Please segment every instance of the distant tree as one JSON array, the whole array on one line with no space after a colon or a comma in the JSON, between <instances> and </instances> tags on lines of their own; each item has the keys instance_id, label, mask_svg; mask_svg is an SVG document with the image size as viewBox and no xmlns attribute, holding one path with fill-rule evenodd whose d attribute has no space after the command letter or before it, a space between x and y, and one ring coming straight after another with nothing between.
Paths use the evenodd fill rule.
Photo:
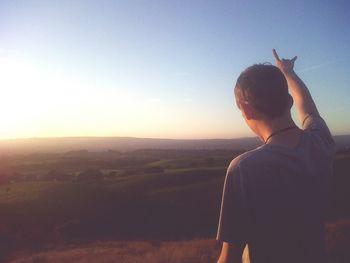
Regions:
<instances>
[{"instance_id":1,"label":"distant tree","mask_svg":"<svg viewBox=\"0 0 350 263\"><path fill-rule=\"evenodd\" d=\"M188 163L188 167L193 167L191 168L196 167L198 166L198 165L196 161L191 161Z\"/></svg>"},{"instance_id":2,"label":"distant tree","mask_svg":"<svg viewBox=\"0 0 350 263\"><path fill-rule=\"evenodd\" d=\"M93 168L88 168L77 175L76 180L79 181L94 181L103 179L103 174L99 169Z\"/></svg>"},{"instance_id":3,"label":"distant tree","mask_svg":"<svg viewBox=\"0 0 350 263\"><path fill-rule=\"evenodd\" d=\"M206 159L206 165L211 166L215 165L217 162L215 161L217 160L211 157L210 157Z\"/></svg>"},{"instance_id":4,"label":"distant tree","mask_svg":"<svg viewBox=\"0 0 350 263\"><path fill-rule=\"evenodd\" d=\"M108 149L107 152L108 154L116 156L120 156L123 154L121 152L116 150Z\"/></svg>"},{"instance_id":5,"label":"distant tree","mask_svg":"<svg viewBox=\"0 0 350 263\"><path fill-rule=\"evenodd\" d=\"M51 170L46 174L41 177L42 180L54 180L61 181L72 180L72 175L68 174L58 170Z\"/></svg>"},{"instance_id":6,"label":"distant tree","mask_svg":"<svg viewBox=\"0 0 350 263\"><path fill-rule=\"evenodd\" d=\"M105 178L113 178L117 176L119 174L115 171L111 171L107 173L104 177Z\"/></svg>"},{"instance_id":7,"label":"distant tree","mask_svg":"<svg viewBox=\"0 0 350 263\"><path fill-rule=\"evenodd\" d=\"M68 241L78 234L76 233L79 231L80 225L80 220L76 219L72 219L54 227L53 232L53 240L59 243L63 243Z\"/></svg>"},{"instance_id":8,"label":"distant tree","mask_svg":"<svg viewBox=\"0 0 350 263\"><path fill-rule=\"evenodd\" d=\"M21 173L15 172L11 175L11 181L14 182L23 181L21 180L25 179L23 175Z\"/></svg>"},{"instance_id":9,"label":"distant tree","mask_svg":"<svg viewBox=\"0 0 350 263\"><path fill-rule=\"evenodd\" d=\"M145 167L144 169L144 173L162 173L164 172L164 168L160 166L148 166L150 167Z\"/></svg>"},{"instance_id":10,"label":"distant tree","mask_svg":"<svg viewBox=\"0 0 350 263\"><path fill-rule=\"evenodd\" d=\"M125 168L120 174L120 176L127 176L141 174L145 173L143 169L144 168Z\"/></svg>"},{"instance_id":11,"label":"distant tree","mask_svg":"<svg viewBox=\"0 0 350 263\"><path fill-rule=\"evenodd\" d=\"M345 148L338 149L336 153L336 155L345 155L350 154L350 147L343 147Z\"/></svg>"},{"instance_id":12,"label":"distant tree","mask_svg":"<svg viewBox=\"0 0 350 263\"><path fill-rule=\"evenodd\" d=\"M0 174L0 184L5 184L10 182L10 176L6 174Z\"/></svg>"}]
</instances>

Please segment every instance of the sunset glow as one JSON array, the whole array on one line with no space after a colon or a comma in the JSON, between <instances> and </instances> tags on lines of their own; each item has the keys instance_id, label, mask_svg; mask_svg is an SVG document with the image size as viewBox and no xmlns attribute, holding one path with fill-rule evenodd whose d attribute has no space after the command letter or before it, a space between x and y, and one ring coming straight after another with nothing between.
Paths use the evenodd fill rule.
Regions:
<instances>
[{"instance_id":1,"label":"sunset glow","mask_svg":"<svg viewBox=\"0 0 350 263\"><path fill-rule=\"evenodd\" d=\"M240 72L249 65L268 61L272 63L271 49L276 48L288 56L299 55L296 69L310 88L324 116L335 134L342 134L350 132L350 123L345 121L350 111L347 99L350 95L349 76L345 71L346 63L349 59L347 48L350 43L349 34L344 34L349 19L338 5L323 6L290 4L288 8L281 3L275 6L276 10L289 8L288 12L276 12L274 20L265 14L272 11L266 7L238 1L217 5L213 2L180 4L173 1L155 1L151 3L140 1L91 2L79 1L62 1L58 4L42 1L36 1L20 4L15 1L3 1L0 5L0 87L1 93L0 116L1 123L0 138L84 136L124 136L168 138L232 138L252 135L244 123L233 99L232 88ZM313 9L313 17L303 16L296 22L293 18L303 10ZM337 102L337 106L329 103L329 97ZM266 32L258 27L270 28ZM275 21L285 21L282 26ZM324 41L326 36L333 40ZM329 9L335 11L324 14Z\"/></svg>"}]
</instances>

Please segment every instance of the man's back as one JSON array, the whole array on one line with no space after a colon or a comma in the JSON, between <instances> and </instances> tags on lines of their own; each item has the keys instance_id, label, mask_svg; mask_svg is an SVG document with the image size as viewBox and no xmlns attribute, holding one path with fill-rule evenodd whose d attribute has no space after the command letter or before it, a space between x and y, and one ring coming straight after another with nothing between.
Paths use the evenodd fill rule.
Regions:
<instances>
[{"instance_id":1,"label":"man's back","mask_svg":"<svg viewBox=\"0 0 350 263\"><path fill-rule=\"evenodd\" d=\"M218 234L218 239L224 241L232 243L239 242L246 242L249 246L251 262L266 262L270 263L277 262L324 262L324 241L323 230L324 208L327 195L327 182L331 174L332 160L334 148L334 142L325 123L318 115L307 117L303 126L304 130L298 145L293 148L279 145L267 144L236 158L231 164L228 170L225 185Z\"/></svg>"}]
</instances>

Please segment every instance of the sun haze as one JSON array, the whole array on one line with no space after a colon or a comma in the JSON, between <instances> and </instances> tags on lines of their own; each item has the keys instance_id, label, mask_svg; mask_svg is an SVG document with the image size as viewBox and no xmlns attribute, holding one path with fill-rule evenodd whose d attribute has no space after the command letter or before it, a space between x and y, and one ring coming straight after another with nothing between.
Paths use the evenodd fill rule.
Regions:
<instances>
[{"instance_id":1,"label":"sun haze","mask_svg":"<svg viewBox=\"0 0 350 263\"><path fill-rule=\"evenodd\" d=\"M0 115L1 125L0 138L87 136L123 136L173 138L232 138L252 135L243 122L240 112L236 109L232 89L236 79L242 70L253 63L274 62L270 50L274 48L291 57L297 54L296 71L307 84L334 134L349 133L350 125L347 120L350 110L348 99L350 95L348 69L350 38L348 31L349 17L347 13L349 6L348 2L291 1L287 2L265 1L256 2L248 1L80 1L0 1L0 88L1 92Z\"/></svg>"}]
</instances>

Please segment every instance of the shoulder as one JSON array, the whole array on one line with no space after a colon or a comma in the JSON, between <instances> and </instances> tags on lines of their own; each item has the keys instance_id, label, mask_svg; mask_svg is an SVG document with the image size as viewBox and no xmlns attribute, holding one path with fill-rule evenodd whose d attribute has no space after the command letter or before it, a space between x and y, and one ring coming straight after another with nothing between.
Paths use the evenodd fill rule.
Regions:
<instances>
[{"instance_id":1,"label":"shoulder","mask_svg":"<svg viewBox=\"0 0 350 263\"><path fill-rule=\"evenodd\" d=\"M253 150L248 151L238 156L231 161L226 174L224 186L225 192L225 196L232 194L236 196L244 196L248 178L250 173L252 173L251 168L256 168L258 163L262 163L258 160L262 159L261 155L264 155L265 150L260 147Z\"/></svg>"},{"instance_id":2,"label":"shoulder","mask_svg":"<svg viewBox=\"0 0 350 263\"><path fill-rule=\"evenodd\" d=\"M246 170L247 167L250 167L259 163L265 160L266 160L267 151L266 151L262 146L255 149L246 152L238 156L231 161L229 166L227 170L227 175L234 174L239 172L239 170Z\"/></svg>"},{"instance_id":3,"label":"shoulder","mask_svg":"<svg viewBox=\"0 0 350 263\"><path fill-rule=\"evenodd\" d=\"M319 147L321 147L331 154L333 154L335 150L335 143L330 131L325 121L320 115L316 114L311 114L306 116L302 124L302 127L305 132L308 136L309 138L313 138L313 139Z\"/></svg>"}]
</instances>

